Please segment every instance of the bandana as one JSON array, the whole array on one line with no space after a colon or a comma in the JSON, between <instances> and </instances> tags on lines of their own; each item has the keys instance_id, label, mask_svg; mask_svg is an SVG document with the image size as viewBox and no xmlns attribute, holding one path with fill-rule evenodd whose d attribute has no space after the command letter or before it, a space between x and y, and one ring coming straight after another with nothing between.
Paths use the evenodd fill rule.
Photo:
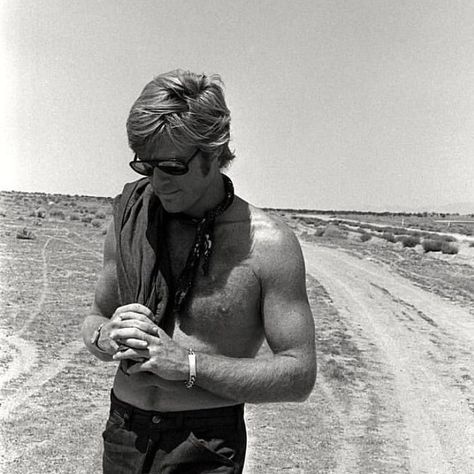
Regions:
<instances>
[{"instance_id":1,"label":"bandana","mask_svg":"<svg viewBox=\"0 0 474 474\"><path fill-rule=\"evenodd\" d=\"M232 203L234 198L234 191L232 181L227 176L223 175L225 190L224 199L214 208L206 213L204 217L200 219L190 219L189 217L181 215L184 219L189 220L197 224L196 232L193 245L188 255L185 266L181 274L178 278L175 287L173 306L174 311L180 311L187 300L195 278L201 257L203 261L202 266L202 271L203 275L208 275L210 257L212 252L214 236L214 224L217 217L227 210Z\"/></svg>"},{"instance_id":2,"label":"bandana","mask_svg":"<svg viewBox=\"0 0 474 474\"><path fill-rule=\"evenodd\" d=\"M231 180L223 174L225 193L224 199L214 208L209 211L201 219L193 219L181 214L177 216L186 219L196 224L196 234L184 268L175 285L172 283L165 229L168 213L164 210L159 198L155 195L147 178L126 184L122 193L114 199L114 211L118 291L121 305L136 303L143 304L153 312L152 320L158 325L167 311L182 311L189 299L200 261L202 260L202 272L207 275L214 242L214 229L215 219L224 212L233 202L234 192Z\"/></svg>"}]
</instances>

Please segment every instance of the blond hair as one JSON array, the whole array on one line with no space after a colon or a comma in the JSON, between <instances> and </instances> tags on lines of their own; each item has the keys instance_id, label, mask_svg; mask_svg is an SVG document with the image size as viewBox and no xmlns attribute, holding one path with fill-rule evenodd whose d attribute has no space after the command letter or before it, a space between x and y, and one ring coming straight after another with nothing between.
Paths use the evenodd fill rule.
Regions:
<instances>
[{"instance_id":1,"label":"blond hair","mask_svg":"<svg viewBox=\"0 0 474 474\"><path fill-rule=\"evenodd\" d=\"M131 109L127 122L128 141L132 150L140 156L149 141L154 141L164 134L168 136L172 142L179 146L196 146L209 156L217 156L220 167L227 166L235 156L229 148L230 134L230 112L225 103L222 79L217 75L197 74L179 69L159 75L147 84Z\"/></svg>"}]
</instances>

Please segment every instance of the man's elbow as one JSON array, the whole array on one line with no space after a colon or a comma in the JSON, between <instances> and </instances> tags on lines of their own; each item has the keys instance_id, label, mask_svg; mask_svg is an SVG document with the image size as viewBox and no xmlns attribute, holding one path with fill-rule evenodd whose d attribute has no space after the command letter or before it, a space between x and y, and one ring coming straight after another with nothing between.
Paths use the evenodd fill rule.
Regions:
<instances>
[{"instance_id":1,"label":"man's elbow","mask_svg":"<svg viewBox=\"0 0 474 474\"><path fill-rule=\"evenodd\" d=\"M301 373L299 380L295 385L295 389L293 392L294 398L290 401L298 402L302 402L306 401L312 392L316 381L317 369L316 363L314 362Z\"/></svg>"},{"instance_id":2,"label":"man's elbow","mask_svg":"<svg viewBox=\"0 0 474 474\"><path fill-rule=\"evenodd\" d=\"M306 401L309 397L313 390L315 385L317 373L317 369L315 365L307 376L304 384L303 385L301 392L301 398L298 400L301 402Z\"/></svg>"}]
</instances>

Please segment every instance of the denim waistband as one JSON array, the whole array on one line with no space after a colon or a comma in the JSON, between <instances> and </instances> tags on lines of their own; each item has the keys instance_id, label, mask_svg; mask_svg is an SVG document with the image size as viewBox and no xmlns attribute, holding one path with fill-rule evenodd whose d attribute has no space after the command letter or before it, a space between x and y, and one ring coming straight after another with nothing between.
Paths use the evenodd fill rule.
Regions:
<instances>
[{"instance_id":1,"label":"denim waistband","mask_svg":"<svg viewBox=\"0 0 474 474\"><path fill-rule=\"evenodd\" d=\"M111 390L111 413L116 412L123 417L128 426L155 427L161 430L166 429L176 429L187 428L191 429L199 427L234 425L243 418L244 410L244 404L235 405L224 407L194 410L164 412L140 409L126 402L119 400Z\"/></svg>"}]
</instances>

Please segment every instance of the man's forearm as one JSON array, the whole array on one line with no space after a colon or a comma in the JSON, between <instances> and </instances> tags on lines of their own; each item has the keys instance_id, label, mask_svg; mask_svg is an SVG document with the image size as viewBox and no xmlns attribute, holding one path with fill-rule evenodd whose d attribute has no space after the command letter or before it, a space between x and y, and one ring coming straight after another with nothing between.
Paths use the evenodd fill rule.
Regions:
<instances>
[{"instance_id":1,"label":"man's forearm","mask_svg":"<svg viewBox=\"0 0 474 474\"><path fill-rule=\"evenodd\" d=\"M94 333L101 324L109 321L109 319L105 317L98 315L93 314L86 317L83 324L81 331L82 336L85 344L89 351L95 356L101 360L106 362L113 361L112 355L99 350L99 348L91 342Z\"/></svg>"},{"instance_id":2,"label":"man's forearm","mask_svg":"<svg viewBox=\"0 0 474 474\"><path fill-rule=\"evenodd\" d=\"M196 385L222 397L242 402L254 403L292 401L301 401L307 398L314 385L316 374L316 365L314 357L309 353L304 355L280 354L267 358L240 359L202 353L197 353L197 376Z\"/></svg>"}]
</instances>

